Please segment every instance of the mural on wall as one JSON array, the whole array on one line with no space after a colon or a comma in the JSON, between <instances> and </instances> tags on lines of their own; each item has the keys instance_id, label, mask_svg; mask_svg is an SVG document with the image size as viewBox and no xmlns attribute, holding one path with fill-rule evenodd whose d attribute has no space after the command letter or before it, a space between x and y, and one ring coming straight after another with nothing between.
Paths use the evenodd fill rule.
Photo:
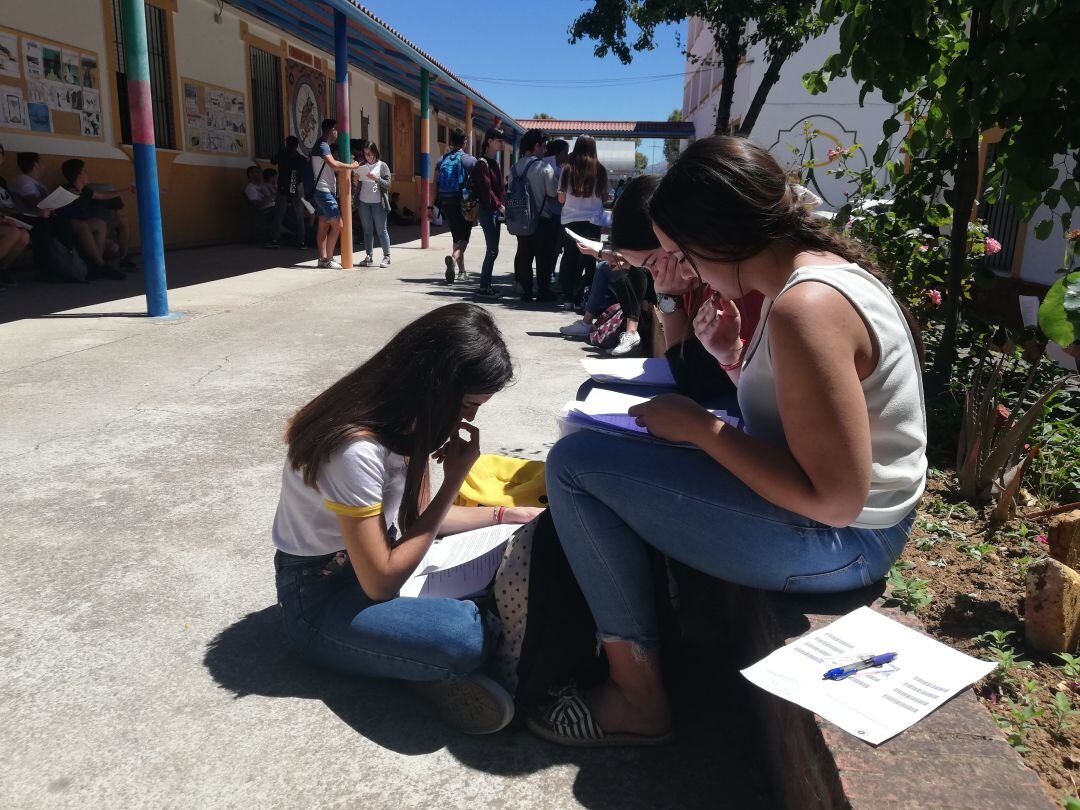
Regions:
<instances>
[{"instance_id":1,"label":"mural on wall","mask_svg":"<svg viewBox=\"0 0 1080 810\"><path fill-rule=\"evenodd\" d=\"M286 65L287 110L289 133L299 138L301 149L307 154L319 138L321 122L326 116L329 109L326 96L327 81L322 72L310 66L287 58Z\"/></svg>"},{"instance_id":2,"label":"mural on wall","mask_svg":"<svg viewBox=\"0 0 1080 810\"><path fill-rule=\"evenodd\" d=\"M99 78L97 54L64 44L5 29L0 29L0 128L70 136L103 139Z\"/></svg>"},{"instance_id":3,"label":"mural on wall","mask_svg":"<svg viewBox=\"0 0 1080 810\"><path fill-rule=\"evenodd\" d=\"M863 169L871 163L857 139L857 131L846 129L840 121L828 115L815 114L800 119L787 129L779 130L770 150L776 158L803 185L819 196L830 208L843 205L843 187L848 184L829 175L828 170L839 168L838 151L856 146L855 152L848 160L848 165L855 170ZM785 147L788 154L782 154Z\"/></svg>"}]
</instances>

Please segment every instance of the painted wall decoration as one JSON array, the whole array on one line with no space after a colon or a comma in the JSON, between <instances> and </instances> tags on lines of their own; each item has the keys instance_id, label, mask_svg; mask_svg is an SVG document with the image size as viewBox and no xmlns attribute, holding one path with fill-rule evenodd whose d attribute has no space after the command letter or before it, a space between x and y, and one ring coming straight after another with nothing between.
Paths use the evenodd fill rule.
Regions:
<instances>
[{"instance_id":1,"label":"painted wall decoration","mask_svg":"<svg viewBox=\"0 0 1080 810\"><path fill-rule=\"evenodd\" d=\"M289 133L298 137L301 148L308 153L319 138L321 122L326 116L329 108L326 95L327 81L323 73L313 67L290 59L286 59L286 82L288 106L287 110Z\"/></svg>"},{"instance_id":2,"label":"painted wall decoration","mask_svg":"<svg viewBox=\"0 0 1080 810\"><path fill-rule=\"evenodd\" d=\"M183 114L185 125L185 150L214 154L246 155L248 151L247 114L245 94L222 87L185 78L181 80L183 85Z\"/></svg>"},{"instance_id":3,"label":"painted wall decoration","mask_svg":"<svg viewBox=\"0 0 1080 810\"><path fill-rule=\"evenodd\" d=\"M0 28L0 129L27 131L46 134L103 139L98 61L98 55L67 44L16 31Z\"/></svg>"},{"instance_id":4,"label":"painted wall decoration","mask_svg":"<svg viewBox=\"0 0 1080 810\"><path fill-rule=\"evenodd\" d=\"M844 204L842 183L827 173L830 169L839 168L839 161L834 150L846 149L858 145L857 131L847 129L839 120L827 115L811 115L798 120L789 128L779 130L770 150L786 169L799 175L798 181L819 196L829 206L838 206ZM848 159L848 166L857 170L869 166L869 158L860 145L853 156ZM790 152L785 163L785 151Z\"/></svg>"}]
</instances>

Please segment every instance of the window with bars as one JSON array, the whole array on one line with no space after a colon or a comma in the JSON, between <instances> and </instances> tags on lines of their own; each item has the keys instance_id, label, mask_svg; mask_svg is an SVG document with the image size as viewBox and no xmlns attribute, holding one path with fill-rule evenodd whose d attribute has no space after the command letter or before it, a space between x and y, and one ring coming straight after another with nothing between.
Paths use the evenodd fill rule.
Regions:
<instances>
[{"instance_id":1,"label":"window with bars","mask_svg":"<svg viewBox=\"0 0 1080 810\"><path fill-rule=\"evenodd\" d=\"M256 158L269 160L281 150L284 130L281 94L281 68L280 57L249 45L252 100L253 138Z\"/></svg>"},{"instance_id":2,"label":"window with bars","mask_svg":"<svg viewBox=\"0 0 1080 810\"><path fill-rule=\"evenodd\" d=\"M335 80L331 78L327 78L327 106L328 112L326 117L337 120L337 89ZM338 121L340 129L343 122Z\"/></svg>"},{"instance_id":3,"label":"window with bars","mask_svg":"<svg viewBox=\"0 0 1080 810\"><path fill-rule=\"evenodd\" d=\"M377 143L383 161L392 167L394 166L393 145L393 123L392 119L393 113L392 105L386 101L378 100L378 129L379 137Z\"/></svg>"},{"instance_id":4,"label":"window with bars","mask_svg":"<svg viewBox=\"0 0 1080 810\"><path fill-rule=\"evenodd\" d=\"M145 4L145 17L155 143L158 148L176 149L176 132L173 103L173 82L169 59L169 26L171 22L169 12L159 7ZM111 0L114 37L117 105L119 112L122 144L132 144L132 134L129 99L127 89L126 64L121 0Z\"/></svg>"},{"instance_id":5,"label":"window with bars","mask_svg":"<svg viewBox=\"0 0 1080 810\"><path fill-rule=\"evenodd\" d=\"M1000 252L992 256L986 256L983 261L986 267L1002 275L1010 275L1017 249L1021 223L1020 217L1014 206L1005 198L1004 190L1008 182L1008 172L1002 175L1001 190L995 203L987 203L985 191L980 207L982 217L987 227L989 235L998 240L1002 247ZM984 171L994 163L999 143L987 144Z\"/></svg>"}]
</instances>

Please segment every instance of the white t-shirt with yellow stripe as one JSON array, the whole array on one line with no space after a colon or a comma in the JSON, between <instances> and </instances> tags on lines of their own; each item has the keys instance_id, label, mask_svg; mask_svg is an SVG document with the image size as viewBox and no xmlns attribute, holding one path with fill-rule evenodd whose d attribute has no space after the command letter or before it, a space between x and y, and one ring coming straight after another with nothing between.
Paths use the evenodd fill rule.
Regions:
<instances>
[{"instance_id":1,"label":"white t-shirt with yellow stripe","mask_svg":"<svg viewBox=\"0 0 1080 810\"><path fill-rule=\"evenodd\" d=\"M357 438L336 451L321 466L317 480L318 490L305 485L301 476L286 461L272 534L275 546L286 553L301 556L316 556L334 553L345 548L337 516L367 517L381 514L392 538L396 535L395 525L403 494L406 474L406 462L402 456L392 453L372 438Z\"/></svg>"}]
</instances>

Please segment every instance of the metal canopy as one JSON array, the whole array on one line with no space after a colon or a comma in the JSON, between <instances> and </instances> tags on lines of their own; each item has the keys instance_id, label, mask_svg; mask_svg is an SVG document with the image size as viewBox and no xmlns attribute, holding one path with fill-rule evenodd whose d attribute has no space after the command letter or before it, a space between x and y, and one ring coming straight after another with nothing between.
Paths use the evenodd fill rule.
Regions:
<instances>
[{"instance_id":1,"label":"metal canopy","mask_svg":"<svg viewBox=\"0 0 1080 810\"><path fill-rule=\"evenodd\" d=\"M350 64L381 82L413 97L420 98L420 69L426 66L433 76L430 92L431 105L438 110L460 120L465 120L465 99L470 96L474 101L474 118L478 129L486 128L494 118L501 118L504 126L518 132L525 132L515 119L458 78L444 66L363 7L350 0L228 0L230 4L268 23L329 54L334 54L334 33L333 10L342 11L348 18L348 48Z\"/></svg>"},{"instance_id":2,"label":"metal canopy","mask_svg":"<svg viewBox=\"0 0 1080 810\"><path fill-rule=\"evenodd\" d=\"M520 120L516 122L524 129L538 128L550 135L584 135L607 138L633 138L686 139L695 137L693 122L608 121L593 121L546 119Z\"/></svg>"}]
</instances>

